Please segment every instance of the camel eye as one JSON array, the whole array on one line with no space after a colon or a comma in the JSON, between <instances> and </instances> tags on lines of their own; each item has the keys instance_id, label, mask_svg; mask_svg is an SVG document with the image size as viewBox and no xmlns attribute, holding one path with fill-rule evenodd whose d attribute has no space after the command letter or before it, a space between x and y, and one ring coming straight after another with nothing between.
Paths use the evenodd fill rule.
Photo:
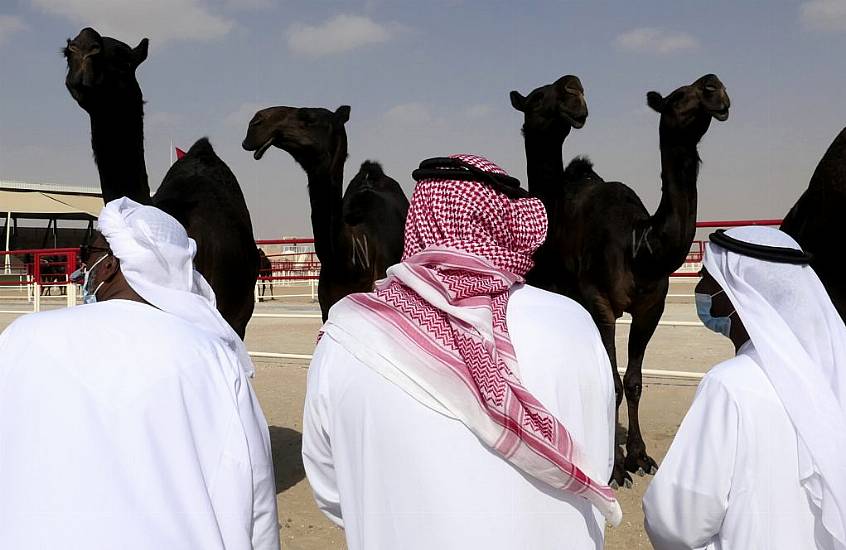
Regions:
<instances>
[{"instance_id":1,"label":"camel eye","mask_svg":"<svg viewBox=\"0 0 846 550\"><path fill-rule=\"evenodd\" d=\"M714 85L709 84L705 86L705 90L710 93L714 93L714 92L718 91L718 88Z\"/></svg>"}]
</instances>

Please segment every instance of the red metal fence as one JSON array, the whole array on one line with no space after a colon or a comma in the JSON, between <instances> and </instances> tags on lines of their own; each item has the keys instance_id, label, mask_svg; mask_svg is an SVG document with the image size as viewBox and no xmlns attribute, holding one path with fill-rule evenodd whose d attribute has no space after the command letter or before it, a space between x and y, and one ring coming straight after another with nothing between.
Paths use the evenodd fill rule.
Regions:
<instances>
[{"instance_id":1,"label":"red metal fence","mask_svg":"<svg viewBox=\"0 0 846 550\"><path fill-rule=\"evenodd\" d=\"M70 275L79 267L78 248L56 248L54 249L34 249L16 250L8 252L0 251L0 274L12 276L0 280L0 285L7 286L17 286L36 283L43 286L51 286L66 285ZM18 276L19 280L15 281L13 276Z\"/></svg>"},{"instance_id":2,"label":"red metal fence","mask_svg":"<svg viewBox=\"0 0 846 550\"><path fill-rule=\"evenodd\" d=\"M0 286L16 286L37 284L43 287L66 285L70 274L79 267L78 248L57 248L53 249L32 249L7 252L0 251L0 276ZM270 261L270 267L264 266L258 278L259 282L277 282L314 281L319 277L320 263L313 249L314 240L309 238L256 240L256 245L262 248ZM694 240L684 266L673 276L684 277L696 277L701 267L706 240ZM760 219L755 220L701 221L696 224L696 228L726 228L750 225L777 226L783 221L778 219Z\"/></svg>"},{"instance_id":3,"label":"red metal fence","mask_svg":"<svg viewBox=\"0 0 846 550\"><path fill-rule=\"evenodd\" d=\"M256 245L263 249L270 263L269 272L267 266L261 267L258 279L260 281L311 281L319 279L320 263L313 249L314 239L299 238L291 239L265 240L257 240ZM279 247L279 252L272 251L275 247ZM268 254L267 250L272 250Z\"/></svg>"}]
</instances>

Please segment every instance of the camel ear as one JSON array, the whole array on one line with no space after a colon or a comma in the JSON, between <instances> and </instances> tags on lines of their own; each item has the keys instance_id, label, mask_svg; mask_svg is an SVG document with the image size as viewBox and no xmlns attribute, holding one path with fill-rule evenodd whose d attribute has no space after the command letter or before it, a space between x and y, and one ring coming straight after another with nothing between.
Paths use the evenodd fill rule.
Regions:
<instances>
[{"instance_id":1,"label":"camel ear","mask_svg":"<svg viewBox=\"0 0 846 550\"><path fill-rule=\"evenodd\" d=\"M149 39L144 37L139 43L132 51L132 56L133 62L135 67L139 66L147 58L148 52Z\"/></svg>"},{"instance_id":2,"label":"camel ear","mask_svg":"<svg viewBox=\"0 0 846 550\"><path fill-rule=\"evenodd\" d=\"M336 109L335 114L337 119L343 124L349 120L351 108L347 105L342 105Z\"/></svg>"},{"instance_id":3,"label":"camel ear","mask_svg":"<svg viewBox=\"0 0 846 550\"><path fill-rule=\"evenodd\" d=\"M662 113L666 104L666 100L661 96L661 94L655 91L651 91L647 93L647 105L658 113Z\"/></svg>"},{"instance_id":4,"label":"camel ear","mask_svg":"<svg viewBox=\"0 0 846 550\"><path fill-rule=\"evenodd\" d=\"M526 97L525 97L517 91L514 90L510 92L510 98L512 106L517 110L524 113L526 102Z\"/></svg>"}]
</instances>

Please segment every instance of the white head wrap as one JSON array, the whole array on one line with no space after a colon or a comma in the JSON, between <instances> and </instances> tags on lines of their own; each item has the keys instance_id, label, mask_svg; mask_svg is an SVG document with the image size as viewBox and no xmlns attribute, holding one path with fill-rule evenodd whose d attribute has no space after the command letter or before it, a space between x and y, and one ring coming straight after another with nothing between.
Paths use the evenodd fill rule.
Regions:
<instances>
[{"instance_id":1,"label":"white head wrap","mask_svg":"<svg viewBox=\"0 0 846 550\"><path fill-rule=\"evenodd\" d=\"M237 357L242 369L248 376L252 376L254 369L243 342L217 310L214 292L202 275L192 268L197 244L176 219L155 207L142 205L124 197L108 203L102 210L98 221L100 230L120 264L121 271L131 288L154 307L183 319L221 340Z\"/></svg>"},{"instance_id":2,"label":"white head wrap","mask_svg":"<svg viewBox=\"0 0 846 550\"><path fill-rule=\"evenodd\" d=\"M713 243L708 243L703 266L726 293L741 320L760 359L759 363L782 402L798 434L799 446L799 471L802 485L814 506L819 509L823 528L832 536L839 550L846 550L846 328L818 277L810 266L762 261L727 250ZM788 235L774 228L758 227L743 227L726 231L728 236L744 242L800 250L799 245Z\"/></svg>"}]
</instances>

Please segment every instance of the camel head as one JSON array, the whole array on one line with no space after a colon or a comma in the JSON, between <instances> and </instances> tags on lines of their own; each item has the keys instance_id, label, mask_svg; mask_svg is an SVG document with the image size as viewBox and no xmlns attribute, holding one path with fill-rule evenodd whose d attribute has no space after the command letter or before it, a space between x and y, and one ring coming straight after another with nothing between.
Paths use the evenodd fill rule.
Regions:
<instances>
[{"instance_id":1,"label":"camel head","mask_svg":"<svg viewBox=\"0 0 846 550\"><path fill-rule=\"evenodd\" d=\"M322 108L301 108L280 106L263 109L256 113L249 124L242 146L245 150L254 152L254 158L259 161L270 146L275 146L291 154L297 162L305 168L330 157L342 146L346 147L346 137L344 126L349 119L350 107L344 105L333 111Z\"/></svg>"},{"instance_id":2,"label":"camel head","mask_svg":"<svg viewBox=\"0 0 846 550\"><path fill-rule=\"evenodd\" d=\"M698 79L690 85L680 87L665 98L660 93L653 91L647 93L647 103L652 109L661 114L661 129L688 134L698 141L709 127L712 118L721 121L727 120L729 115L730 99L723 84L716 75L708 74Z\"/></svg>"},{"instance_id":3,"label":"camel head","mask_svg":"<svg viewBox=\"0 0 846 550\"><path fill-rule=\"evenodd\" d=\"M525 97L516 90L510 92L511 105L517 110L524 113L524 130L549 131L563 131L567 133L573 128L579 129L584 126L588 113L583 87L579 78L572 75L565 75L553 83L537 88Z\"/></svg>"},{"instance_id":4,"label":"camel head","mask_svg":"<svg viewBox=\"0 0 846 550\"><path fill-rule=\"evenodd\" d=\"M149 40L145 38L134 48L116 39L102 36L93 29L85 28L72 40L68 40L63 52L67 62L66 86L73 98L87 111L101 107L107 102L113 103L128 99L142 102L140 87L135 77L135 70L147 57Z\"/></svg>"}]
</instances>

